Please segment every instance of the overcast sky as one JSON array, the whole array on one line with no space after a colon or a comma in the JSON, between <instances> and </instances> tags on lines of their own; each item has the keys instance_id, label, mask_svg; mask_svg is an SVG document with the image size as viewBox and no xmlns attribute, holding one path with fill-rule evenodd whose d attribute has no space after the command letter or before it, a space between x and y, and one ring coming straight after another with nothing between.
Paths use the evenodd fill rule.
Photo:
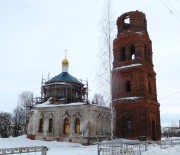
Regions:
<instances>
[{"instance_id":1,"label":"overcast sky","mask_svg":"<svg viewBox=\"0 0 180 155\"><path fill-rule=\"evenodd\" d=\"M40 96L40 92L42 73L45 78L50 72L50 78L61 73L61 62L64 57L64 50L67 49L68 51L67 57L70 62L69 73L79 79L88 79L89 82L90 96L99 92L96 86L95 75L98 62L97 58L99 47L100 23L103 12L103 8L105 0L43 0L0 0L0 76L0 111L12 112L13 108L17 107L18 95L24 91L32 91L34 95ZM163 125L171 124L174 120L177 124L180 117L180 0L118 0L112 0L112 6L115 20L122 14L126 12L138 10L146 13L147 22L147 26L150 38L152 40L153 58L154 68L157 75L157 90L159 103L161 104L161 121Z\"/></svg>"}]
</instances>

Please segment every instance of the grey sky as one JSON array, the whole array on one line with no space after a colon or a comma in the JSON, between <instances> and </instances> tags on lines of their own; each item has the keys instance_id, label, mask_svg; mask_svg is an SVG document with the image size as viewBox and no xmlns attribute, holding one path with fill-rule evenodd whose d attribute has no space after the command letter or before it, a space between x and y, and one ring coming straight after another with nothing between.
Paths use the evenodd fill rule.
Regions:
<instances>
[{"instance_id":1,"label":"grey sky","mask_svg":"<svg viewBox=\"0 0 180 155\"><path fill-rule=\"evenodd\" d=\"M69 73L75 77L89 80L90 96L98 92L97 83L94 79L98 61L97 55L99 48L98 42L100 29L99 24L103 12L104 0L67 0L65 1L59 0L0 0L0 76L0 102L1 110L11 112L17 106L18 96L22 91L32 91L35 95L40 96L40 90L42 73L46 78L50 71L50 78L61 72L61 62L64 57L64 50L67 49L68 51L67 57L70 62ZM115 20L125 12L138 10L146 13L148 31L152 41L154 68L157 74L157 86L158 98L161 105L161 120L164 125L173 121L177 122L180 118L180 68L180 36L180 22L177 18L180 18L180 0L175 0L169 1L174 8L169 5L167 1L163 0L177 17L176 19L171 12L162 4L161 0L153 0L149 1L139 0L113 0L112 2Z\"/></svg>"}]
</instances>

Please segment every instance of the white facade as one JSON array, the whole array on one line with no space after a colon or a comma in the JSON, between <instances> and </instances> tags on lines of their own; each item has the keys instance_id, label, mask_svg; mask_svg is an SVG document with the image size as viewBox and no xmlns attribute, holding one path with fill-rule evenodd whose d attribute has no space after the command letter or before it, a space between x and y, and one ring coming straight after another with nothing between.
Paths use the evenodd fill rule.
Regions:
<instances>
[{"instance_id":1,"label":"white facade","mask_svg":"<svg viewBox=\"0 0 180 155\"><path fill-rule=\"evenodd\" d=\"M28 138L32 139L47 140L53 140L73 142L85 144L90 144L97 141L106 139L110 139L111 128L110 124L111 116L110 112L110 108L84 103L59 104L49 104L48 101L45 103L37 105L33 108L29 119L28 130ZM66 121L64 120L68 120L68 124ZM80 122L77 124L77 120ZM52 124L49 123L52 122Z\"/></svg>"}]
</instances>

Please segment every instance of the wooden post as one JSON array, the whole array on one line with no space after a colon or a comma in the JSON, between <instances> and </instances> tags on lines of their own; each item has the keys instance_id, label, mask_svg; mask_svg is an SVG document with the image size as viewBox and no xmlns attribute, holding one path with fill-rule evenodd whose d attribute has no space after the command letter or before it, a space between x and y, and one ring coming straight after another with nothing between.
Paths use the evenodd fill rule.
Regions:
<instances>
[{"instance_id":1,"label":"wooden post","mask_svg":"<svg viewBox=\"0 0 180 155\"><path fill-rule=\"evenodd\" d=\"M43 147L42 151L42 155L47 155L47 152L48 148L47 147Z\"/></svg>"}]
</instances>

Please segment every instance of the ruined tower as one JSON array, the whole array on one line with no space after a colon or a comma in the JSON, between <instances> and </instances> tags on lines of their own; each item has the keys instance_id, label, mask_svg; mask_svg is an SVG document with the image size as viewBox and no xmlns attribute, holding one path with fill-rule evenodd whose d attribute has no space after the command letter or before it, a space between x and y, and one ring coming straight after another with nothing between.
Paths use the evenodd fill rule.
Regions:
<instances>
[{"instance_id":1,"label":"ruined tower","mask_svg":"<svg viewBox=\"0 0 180 155\"><path fill-rule=\"evenodd\" d=\"M161 136L160 133L160 105L157 100L156 81L156 74L153 68L152 53L152 43L149 37L147 29L147 23L145 14L141 12L137 11L133 11L122 14L117 20L118 33L116 38L113 43L113 51L114 57L112 75L112 92L113 106L116 111L115 136L133 139L137 139L142 137L154 140L159 140Z\"/></svg>"}]
</instances>

